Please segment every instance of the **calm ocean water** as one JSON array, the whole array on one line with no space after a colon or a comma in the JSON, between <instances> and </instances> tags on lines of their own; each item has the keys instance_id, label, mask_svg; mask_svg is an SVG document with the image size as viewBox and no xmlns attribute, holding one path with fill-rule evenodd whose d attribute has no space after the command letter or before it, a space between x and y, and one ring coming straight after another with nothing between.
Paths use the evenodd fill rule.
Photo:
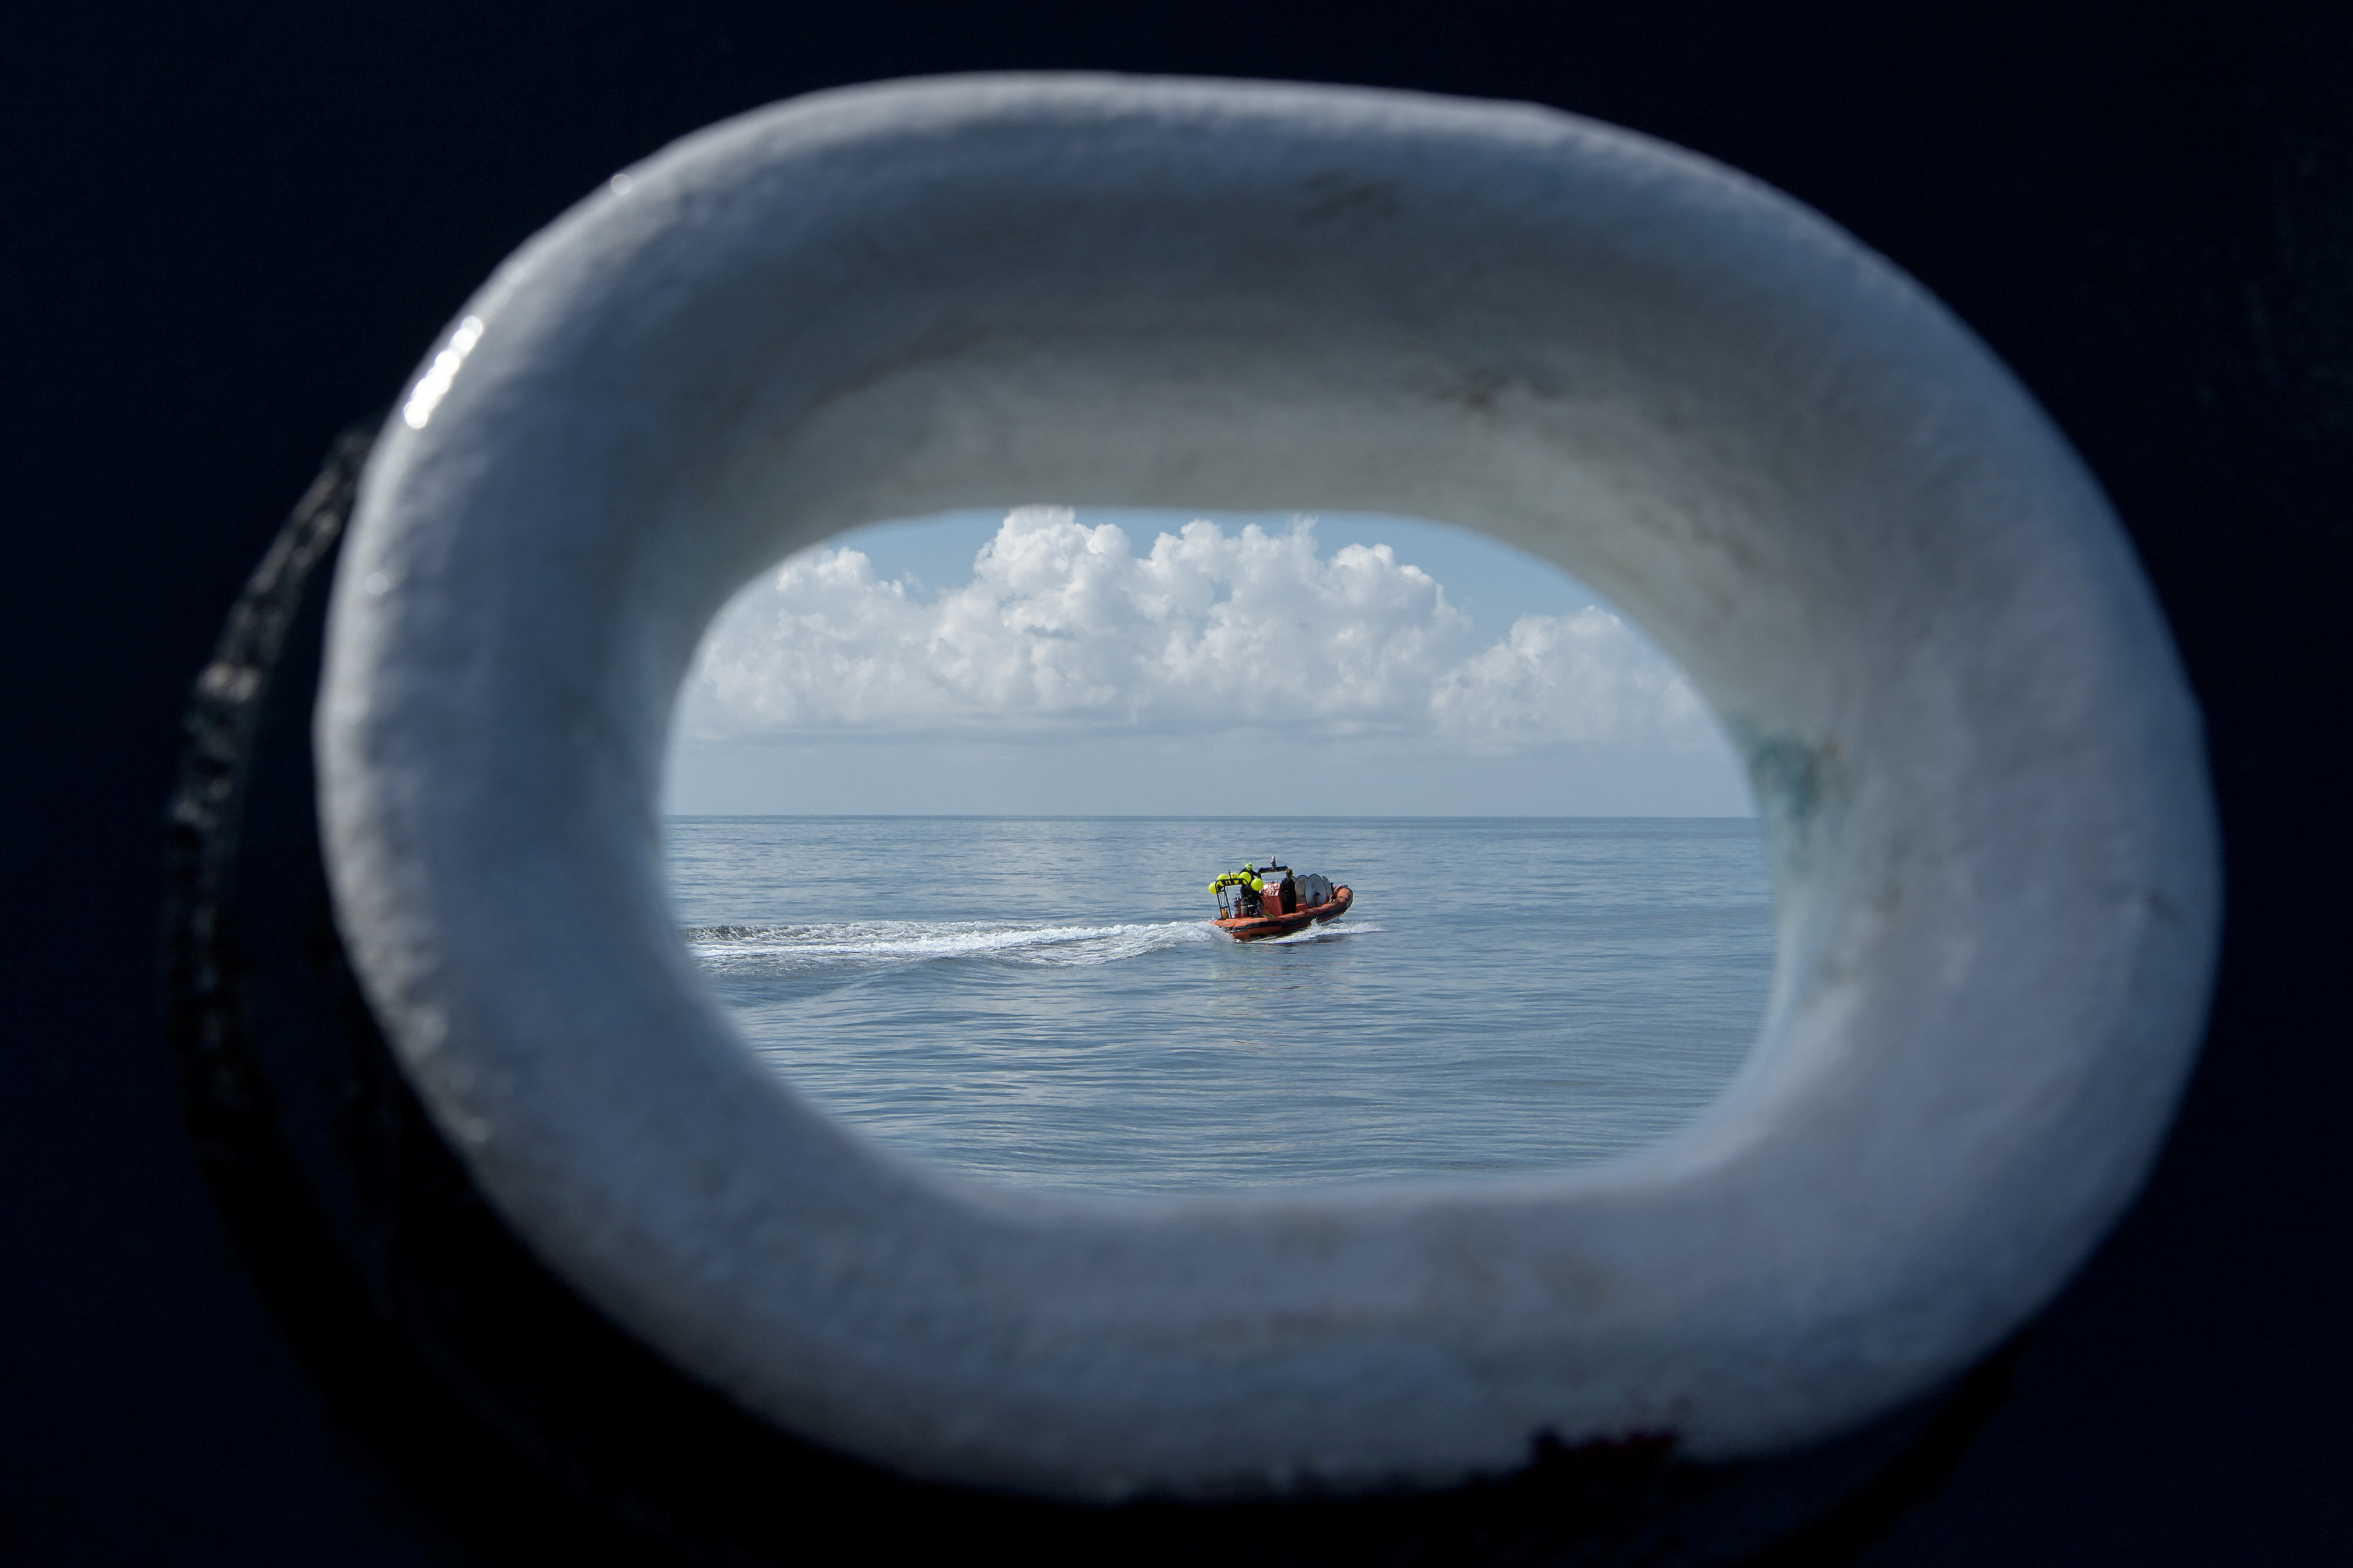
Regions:
<instances>
[{"instance_id":1,"label":"calm ocean water","mask_svg":"<svg viewBox=\"0 0 2353 1568\"><path fill-rule=\"evenodd\" d=\"M687 818L668 823L670 886L690 947L751 1043L795 1089L888 1146L945 1168L1003 1183L1099 1193L1139 1193L1566 1169L1653 1142L1702 1110L1739 1066L1763 1016L1773 954L1770 879L1760 824L1745 819ZM1273 858L1352 885L1357 899L1349 916L1308 936L1240 946L1212 929L1207 883L1221 869Z\"/></svg>"}]
</instances>

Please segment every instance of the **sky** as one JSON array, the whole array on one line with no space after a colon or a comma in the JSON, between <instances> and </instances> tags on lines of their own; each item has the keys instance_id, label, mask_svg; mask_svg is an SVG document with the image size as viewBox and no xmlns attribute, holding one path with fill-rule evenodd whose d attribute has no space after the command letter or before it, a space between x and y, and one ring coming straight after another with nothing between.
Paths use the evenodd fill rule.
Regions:
<instances>
[{"instance_id":1,"label":"sky","mask_svg":"<svg viewBox=\"0 0 2353 1568\"><path fill-rule=\"evenodd\" d=\"M786 559L744 587L708 629L680 698L666 773L664 809L673 815L839 814L1411 816L1751 816L1745 776L1707 706L1675 664L1589 588L1535 558L1462 529L1391 517L1214 514L1035 507L1006 513L964 511L861 529Z\"/></svg>"}]
</instances>

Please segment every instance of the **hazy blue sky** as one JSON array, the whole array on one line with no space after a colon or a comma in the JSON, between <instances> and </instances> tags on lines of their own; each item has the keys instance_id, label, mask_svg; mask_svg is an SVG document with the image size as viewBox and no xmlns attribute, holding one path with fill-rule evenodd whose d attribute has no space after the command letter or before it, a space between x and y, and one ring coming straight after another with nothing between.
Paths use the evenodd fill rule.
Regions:
<instances>
[{"instance_id":1,"label":"hazy blue sky","mask_svg":"<svg viewBox=\"0 0 2353 1568\"><path fill-rule=\"evenodd\" d=\"M673 813L1749 815L1746 781L1711 715L1677 667L1589 589L1544 563L1464 530L1388 518L1263 516L1031 508L1010 514L965 512L860 530L788 560L747 585L709 631L682 695L670 752L665 806Z\"/></svg>"}]
</instances>

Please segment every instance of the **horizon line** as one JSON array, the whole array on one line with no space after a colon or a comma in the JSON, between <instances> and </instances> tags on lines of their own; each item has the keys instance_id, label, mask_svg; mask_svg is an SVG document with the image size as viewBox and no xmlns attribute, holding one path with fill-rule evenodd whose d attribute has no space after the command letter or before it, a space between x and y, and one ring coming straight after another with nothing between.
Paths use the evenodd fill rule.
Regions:
<instances>
[{"instance_id":1,"label":"horizon line","mask_svg":"<svg viewBox=\"0 0 2353 1568\"><path fill-rule=\"evenodd\" d=\"M663 812L660 820L1064 820L1141 821L1153 820L1207 821L1272 820L1315 821L1546 821L1762 822L1761 814L1459 814L1407 813L1239 814L1128 813L837 812L779 813L770 812Z\"/></svg>"}]
</instances>

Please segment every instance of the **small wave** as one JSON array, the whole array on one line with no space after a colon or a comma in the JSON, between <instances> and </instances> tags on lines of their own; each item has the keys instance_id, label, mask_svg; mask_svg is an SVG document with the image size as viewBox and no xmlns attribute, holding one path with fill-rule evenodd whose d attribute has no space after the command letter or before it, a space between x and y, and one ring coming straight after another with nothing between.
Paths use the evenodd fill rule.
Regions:
<instances>
[{"instance_id":1,"label":"small wave","mask_svg":"<svg viewBox=\"0 0 2353 1568\"><path fill-rule=\"evenodd\" d=\"M1335 922L1329 925L1314 926L1303 931L1280 937L1266 939L1253 945L1270 946L1307 944L1337 941L1359 935L1377 933L1384 929L1377 924Z\"/></svg>"},{"instance_id":2,"label":"small wave","mask_svg":"<svg viewBox=\"0 0 2353 1568\"><path fill-rule=\"evenodd\" d=\"M681 934L694 958L707 969L728 973L775 973L964 960L1032 966L1082 967L1116 963L1171 948L1215 940L1215 929L1204 921L1085 927L1017 925L996 922L875 921L796 925L717 925L686 928Z\"/></svg>"}]
</instances>

